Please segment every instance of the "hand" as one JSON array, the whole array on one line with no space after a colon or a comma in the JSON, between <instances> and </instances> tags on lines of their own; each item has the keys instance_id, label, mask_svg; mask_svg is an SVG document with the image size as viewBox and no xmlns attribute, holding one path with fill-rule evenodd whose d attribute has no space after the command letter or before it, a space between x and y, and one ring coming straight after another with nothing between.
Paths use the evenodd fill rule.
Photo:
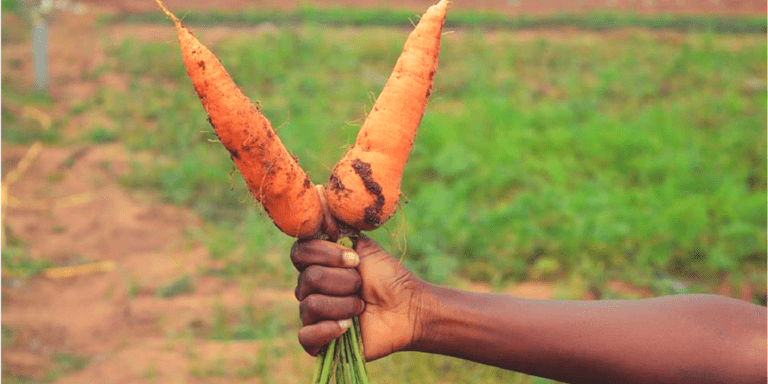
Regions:
<instances>
[{"instance_id":1,"label":"hand","mask_svg":"<svg viewBox=\"0 0 768 384\"><path fill-rule=\"evenodd\" d=\"M299 332L299 341L307 352L314 356L330 341L341 336L351 323L338 322L359 316L366 360L373 360L407 348L411 345L420 331L417 327L422 294L426 284L417 278L377 244L365 236L360 236L353 251L335 243L321 240L298 240L291 249L291 259L300 273L295 293L300 303L300 316L304 326Z\"/></svg>"}]
</instances>

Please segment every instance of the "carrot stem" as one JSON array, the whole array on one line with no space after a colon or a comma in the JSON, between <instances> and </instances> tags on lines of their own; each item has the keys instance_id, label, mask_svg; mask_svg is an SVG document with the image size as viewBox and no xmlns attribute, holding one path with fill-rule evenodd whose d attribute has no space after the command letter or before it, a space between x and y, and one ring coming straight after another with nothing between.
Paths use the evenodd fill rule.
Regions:
<instances>
[{"instance_id":1,"label":"carrot stem","mask_svg":"<svg viewBox=\"0 0 768 384\"><path fill-rule=\"evenodd\" d=\"M322 358L322 363L320 366L320 370L316 384L326 384L330 383L331 375L333 371L333 367L337 348L336 349L337 340L332 340L329 344L326 349Z\"/></svg>"},{"instance_id":2,"label":"carrot stem","mask_svg":"<svg viewBox=\"0 0 768 384\"><path fill-rule=\"evenodd\" d=\"M353 364L355 364L357 368L354 370L358 376L358 380L360 384L368 384L369 382L365 363L363 350L361 328L359 322L359 317L354 317L352 326L348 332L350 335L350 344L352 351Z\"/></svg>"},{"instance_id":3,"label":"carrot stem","mask_svg":"<svg viewBox=\"0 0 768 384\"><path fill-rule=\"evenodd\" d=\"M325 349L318 355L313 380L313 384L330 384L333 376L336 384L369 384L363 350L361 329L358 317L354 317L349 329L338 338L331 341ZM354 242L349 236L342 236L336 242L346 247L353 248Z\"/></svg>"}]
</instances>

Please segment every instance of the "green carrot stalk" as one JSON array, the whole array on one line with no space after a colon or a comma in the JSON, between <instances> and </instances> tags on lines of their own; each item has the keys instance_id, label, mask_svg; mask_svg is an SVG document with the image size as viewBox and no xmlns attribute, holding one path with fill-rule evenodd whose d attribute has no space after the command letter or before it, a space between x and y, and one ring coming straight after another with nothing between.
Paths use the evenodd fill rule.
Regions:
<instances>
[{"instance_id":1,"label":"green carrot stalk","mask_svg":"<svg viewBox=\"0 0 768 384\"><path fill-rule=\"evenodd\" d=\"M330 342L326 348L318 354L313 380L313 384L330 384L335 377L335 384L369 384L365 363L359 319L355 316L349 329L340 337ZM349 248L354 248L353 240L349 237L343 236L335 242Z\"/></svg>"}]
</instances>

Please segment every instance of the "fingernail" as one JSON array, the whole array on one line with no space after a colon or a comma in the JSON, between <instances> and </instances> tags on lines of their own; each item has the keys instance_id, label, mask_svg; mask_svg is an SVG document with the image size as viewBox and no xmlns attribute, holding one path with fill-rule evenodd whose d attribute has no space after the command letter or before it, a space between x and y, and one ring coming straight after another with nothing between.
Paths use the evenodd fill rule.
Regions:
<instances>
[{"instance_id":1,"label":"fingernail","mask_svg":"<svg viewBox=\"0 0 768 384\"><path fill-rule=\"evenodd\" d=\"M345 331L350 328L351 324L351 320L349 319L345 319L347 320L339 320L338 323L339 327L344 331Z\"/></svg>"},{"instance_id":2,"label":"fingernail","mask_svg":"<svg viewBox=\"0 0 768 384\"><path fill-rule=\"evenodd\" d=\"M349 251L345 251L342 256L344 265L350 267L356 267L359 263L359 256L354 252Z\"/></svg>"}]
</instances>

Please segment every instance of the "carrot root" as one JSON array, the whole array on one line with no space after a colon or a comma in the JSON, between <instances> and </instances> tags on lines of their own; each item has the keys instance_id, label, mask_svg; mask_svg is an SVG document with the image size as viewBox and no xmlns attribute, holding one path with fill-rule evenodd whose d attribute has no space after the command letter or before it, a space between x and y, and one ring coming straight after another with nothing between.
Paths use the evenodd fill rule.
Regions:
<instances>
[{"instance_id":1,"label":"carrot root","mask_svg":"<svg viewBox=\"0 0 768 384\"><path fill-rule=\"evenodd\" d=\"M216 56L195 37L159 0L154 0L175 25L185 67L218 138L227 150L244 179L250 192L262 205L277 227L289 235L302 238L313 236L321 230L323 219L320 199L310 179L286 149L269 122L234 82Z\"/></svg>"}]
</instances>

